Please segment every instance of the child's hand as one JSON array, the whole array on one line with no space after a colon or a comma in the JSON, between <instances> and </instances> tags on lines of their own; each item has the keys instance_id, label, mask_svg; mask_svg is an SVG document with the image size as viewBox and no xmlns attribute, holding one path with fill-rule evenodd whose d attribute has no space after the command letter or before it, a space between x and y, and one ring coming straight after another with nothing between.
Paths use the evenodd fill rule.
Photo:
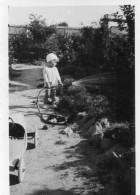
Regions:
<instances>
[{"instance_id":1,"label":"child's hand","mask_svg":"<svg viewBox=\"0 0 140 195\"><path fill-rule=\"evenodd\" d=\"M59 83L59 84L63 86L63 84L60 80Z\"/></svg>"},{"instance_id":2,"label":"child's hand","mask_svg":"<svg viewBox=\"0 0 140 195\"><path fill-rule=\"evenodd\" d=\"M51 88L51 85L49 83L45 83L44 87L49 88Z\"/></svg>"}]
</instances>

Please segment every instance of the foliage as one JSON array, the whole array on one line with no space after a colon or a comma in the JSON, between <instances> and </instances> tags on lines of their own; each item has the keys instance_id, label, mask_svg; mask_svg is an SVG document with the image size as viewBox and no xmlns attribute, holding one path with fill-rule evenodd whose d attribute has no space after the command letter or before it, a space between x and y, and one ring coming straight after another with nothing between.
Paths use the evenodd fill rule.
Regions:
<instances>
[{"instance_id":1,"label":"foliage","mask_svg":"<svg viewBox=\"0 0 140 195\"><path fill-rule=\"evenodd\" d=\"M42 16L37 16L33 14L30 14L29 20L30 18L30 24L27 26L29 30L31 39L35 41L33 42L40 44L38 43L42 43L46 41L48 37L54 33L55 33L55 30L56 29L52 28L47 27L46 20L47 19L43 19Z\"/></svg>"},{"instance_id":2,"label":"foliage","mask_svg":"<svg viewBox=\"0 0 140 195\"><path fill-rule=\"evenodd\" d=\"M74 105L74 101L73 97L67 96L63 96L63 97L59 102L57 105L57 106L56 110L63 114L70 116L68 115L73 114L72 112Z\"/></svg>"},{"instance_id":3,"label":"foliage","mask_svg":"<svg viewBox=\"0 0 140 195\"><path fill-rule=\"evenodd\" d=\"M75 52L76 50L77 56L77 65L80 67L85 67L83 68L88 67L85 69L89 70L87 69L91 66L93 66L93 55L92 57L93 51L93 35L94 29L91 27L85 27L81 29L82 36L80 37L78 37L74 40L73 45Z\"/></svg>"},{"instance_id":4,"label":"foliage","mask_svg":"<svg viewBox=\"0 0 140 195\"><path fill-rule=\"evenodd\" d=\"M70 116L76 116L79 112L88 111L92 103L92 99L86 91L87 90L83 88L85 87L75 86L69 86L67 90L57 106L57 111L62 112L64 113L62 114L66 114Z\"/></svg>"},{"instance_id":5,"label":"foliage","mask_svg":"<svg viewBox=\"0 0 140 195\"><path fill-rule=\"evenodd\" d=\"M111 113L110 102L108 100L104 95L94 95L93 98L92 106L90 108L89 112L90 116L91 114L96 117L103 115L107 114L106 115L112 114Z\"/></svg>"},{"instance_id":6,"label":"foliage","mask_svg":"<svg viewBox=\"0 0 140 195\"><path fill-rule=\"evenodd\" d=\"M67 93L67 94L71 96L72 94L74 96L80 93L81 94L87 93L86 92L86 88L85 88L82 86L76 86L72 85L68 88Z\"/></svg>"},{"instance_id":7,"label":"foliage","mask_svg":"<svg viewBox=\"0 0 140 195\"><path fill-rule=\"evenodd\" d=\"M78 66L74 64L75 65L70 64L72 65L66 65L68 64L63 65L65 64L60 64L60 68L59 68L61 76L62 75L69 75L73 77L74 79L78 79L87 75L85 70L84 69L84 68Z\"/></svg>"},{"instance_id":8,"label":"foliage","mask_svg":"<svg viewBox=\"0 0 140 195\"><path fill-rule=\"evenodd\" d=\"M74 83L74 78L69 75L65 75L61 77L61 79L64 85L71 85L72 83L73 81Z\"/></svg>"},{"instance_id":9,"label":"foliage","mask_svg":"<svg viewBox=\"0 0 140 195\"><path fill-rule=\"evenodd\" d=\"M72 37L62 36L63 35L58 35L57 37L59 48L58 54L60 58L60 65L66 66L70 65L73 66L75 64L76 60L76 54L73 48L73 41Z\"/></svg>"},{"instance_id":10,"label":"foliage","mask_svg":"<svg viewBox=\"0 0 140 195\"><path fill-rule=\"evenodd\" d=\"M126 42L125 45L126 45L124 49L124 55L122 55L123 62L124 61L125 61L127 65L127 70L130 69L132 71L134 71L135 61L135 29L135 6L131 5L122 5L124 6L120 6L121 10L123 11L124 17L120 17L117 12L116 16L115 14L115 18L119 19L118 20L118 27L121 31L122 30L126 29L128 33L128 36L126 40L125 41ZM123 41L125 40L121 40ZM120 56L119 54L118 56Z\"/></svg>"},{"instance_id":11,"label":"foliage","mask_svg":"<svg viewBox=\"0 0 140 195\"><path fill-rule=\"evenodd\" d=\"M111 111L110 106L109 108L109 103L106 97L105 96L97 95L91 96L83 86L75 86L71 85L65 90L62 98L57 106L56 110L63 113L64 114L75 117L78 113L82 112L86 112L87 113L93 117L95 116L96 117L102 114L110 113Z\"/></svg>"},{"instance_id":12,"label":"foliage","mask_svg":"<svg viewBox=\"0 0 140 195\"><path fill-rule=\"evenodd\" d=\"M129 63L132 69L133 68L134 70L135 56L135 52L134 54L135 50L135 6L127 5L123 5L125 6L121 6L121 8L126 18L126 22L128 27L128 50L129 54L128 56L130 63Z\"/></svg>"},{"instance_id":13,"label":"foliage","mask_svg":"<svg viewBox=\"0 0 140 195\"><path fill-rule=\"evenodd\" d=\"M25 27L28 29L28 33L27 34L23 33L16 36L13 36L11 37L9 42L13 49L13 57L17 59L18 59L19 62L31 62L36 59L43 58L41 59L45 59L46 54L55 50L57 50L57 43L55 40L54 33L55 35L55 30L56 29L47 27L45 20L46 19L42 19L42 16L38 16L31 14L30 17L30 24ZM52 37L50 36L53 35Z\"/></svg>"},{"instance_id":14,"label":"foliage","mask_svg":"<svg viewBox=\"0 0 140 195\"><path fill-rule=\"evenodd\" d=\"M13 39L9 38L9 65L13 64L14 60L13 55L14 57L14 49L12 44L12 40Z\"/></svg>"},{"instance_id":15,"label":"foliage","mask_svg":"<svg viewBox=\"0 0 140 195\"><path fill-rule=\"evenodd\" d=\"M62 67L64 74L68 74L69 67L71 67L71 74L78 78L89 75L94 73L112 70L117 71L132 71L134 67L134 6L125 5L120 7L124 13L128 27L128 40L124 37L112 37L108 43L109 31L107 27L108 21L107 17L103 17L100 22L100 27L95 29L91 26L81 28L82 37L71 37L59 35L56 35L55 28L51 27L47 27L46 20L39 16L31 14L30 17L30 23L27 27L28 31L28 35L21 35L13 41L13 45L15 56L17 59L24 58L36 59L41 58L45 59L46 54L50 52L55 52L59 56L60 60L60 67ZM120 29L124 28L124 20L116 14L114 14L114 19L117 18L119 23L118 25ZM63 23L66 25L64 21Z\"/></svg>"},{"instance_id":16,"label":"foliage","mask_svg":"<svg viewBox=\"0 0 140 195\"><path fill-rule=\"evenodd\" d=\"M112 123L106 132L105 131L104 137L111 139L114 143L118 143L124 145L122 146L128 147L128 148L133 146L134 144L134 134L135 132L131 125L127 122L123 122L119 123Z\"/></svg>"},{"instance_id":17,"label":"foliage","mask_svg":"<svg viewBox=\"0 0 140 195\"><path fill-rule=\"evenodd\" d=\"M61 26L63 26L68 27L68 23L66 22L62 22L56 25Z\"/></svg>"},{"instance_id":18,"label":"foliage","mask_svg":"<svg viewBox=\"0 0 140 195\"><path fill-rule=\"evenodd\" d=\"M23 33L24 34L19 34L18 36L14 36L10 38L10 43L13 49L13 58L18 59L19 62L22 62L25 58L28 62L29 58L30 60L34 59L34 56L35 58L34 52L31 51L29 47L31 43L30 39L26 37L28 36L27 35Z\"/></svg>"},{"instance_id":19,"label":"foliage","mask_svg":"<svg viewBox=\"0 0 140 195\"><path fill-rule=\"evenodd\" d=\"M105 15L100 21L100 27L96 29L94 29L91 27L85 27L81 30L82 32L82 37L76 39L74 46L75 52L76 50L78 54L77 57L77 62L80 67L88 67L84 70L87 71L87 75L92 74L96 72L100 72L112 70L117 71L129 71L133 72L134 66L134 6L120 6L123 11L126 18L126 21L117 14L114 14L114 20L117 19L118 21L118 26L121 31L122 29L122 24L127 23L128 27L128 36L114 36L112 37L109 31L108 26L108 19ZM88 73L87 69L91 69Z\"/></svg>"},{"instance_id":20,"label":"foliage","mask_svg":"<svg viewBox=\"0 0 140 195\"><path fill-rule=\"evenodd\" d=\"M120 6L120 7L123 12L126 19L127 26L127 30L129 34L128 33L129 37L129 41L132 43L134 43L135 26L135 6L129 5L123 5L125 6ZM125 25L124 20L119 20L119 25L120 29L126 28L125 27Z\"/></svg>"}]
</instances>

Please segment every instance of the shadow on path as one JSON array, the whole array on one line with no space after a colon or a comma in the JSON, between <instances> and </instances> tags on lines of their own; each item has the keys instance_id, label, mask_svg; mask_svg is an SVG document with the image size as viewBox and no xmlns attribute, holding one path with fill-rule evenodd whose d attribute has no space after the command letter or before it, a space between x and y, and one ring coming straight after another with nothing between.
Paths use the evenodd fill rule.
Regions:
<instances>
[{"instance_id":1,"label":"shadow on path","mask_svg":"<svg viewBox=\"0 0 140 195\"><path fill-rule=\"evenodd\" d=\"M61 189L51 190L47 188L44 189L38 190L37 190L32 193L28 194L31 195L77 195L80 194L78 195L82 194L80 193L73 192L75 191L75 189L67 190Z\"/></svg>"},{"instance_id":2,"label":"shadow on path","mask_svg":"<svg viewBox=\"0 0 140 195\"><path fill-rule=\"evenodd\" d=\"M27 143L27 150L30 150L35 149L35 145L32 143Z\"/></svg>"},{"instance_id":3,"label":"shadow on path","mask_svg":"<svg viewBox=\"0 0 140 195\"><path fill-rule=\"evenodd\" d=\"M11 174L9 174L9 176L10 186L15 185L19 183L18 178L18 176Z\"/></svg>"}]
</instances>

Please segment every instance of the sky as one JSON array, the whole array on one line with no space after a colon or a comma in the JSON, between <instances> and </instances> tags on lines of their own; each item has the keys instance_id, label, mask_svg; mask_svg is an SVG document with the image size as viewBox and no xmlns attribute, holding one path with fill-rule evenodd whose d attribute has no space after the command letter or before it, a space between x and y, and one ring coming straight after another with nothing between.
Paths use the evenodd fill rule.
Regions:
<instances>
[{"instance_id":1,"label":"sky","mask_svg":"<svg viewBox=\"0 0 140 195\"><path fill-rule=\"evenodd\" d=\"M28 24L29 22L29 15L32 14L42 15L43 18L46 18L46 22L48 25L57 24L61 22L67 22L69 26L74 27L78 27L82 25L85 26L90 26L92 21L93 22L99 22L100 18L104 16L104 14L109 14L114 13L118 11L121 15L122 13L118 5L99 5L101 6L94 5L88 6L90 5L84 5L82 6L50 6L26 7L17 7L9 6L8 16L9 24L12 25L21 25Z\"/></svg>"}]
</instances>

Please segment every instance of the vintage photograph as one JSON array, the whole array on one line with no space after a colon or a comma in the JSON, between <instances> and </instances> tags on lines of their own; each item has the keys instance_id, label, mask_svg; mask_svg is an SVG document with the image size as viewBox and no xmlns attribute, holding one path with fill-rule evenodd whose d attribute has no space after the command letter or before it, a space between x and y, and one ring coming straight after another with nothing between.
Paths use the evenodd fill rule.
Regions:
<instances>
[{"instance_id":1,"label":"vintage photograph","mask_svg":"<svg viewBox=\"0 0 140 195\"><path fill-rule=\"evenodd\" d=\"M9 189L10 195L127 195L135 195L135 100L135 5L82 5L74 5L16 6L8 5L8 35L9 79L9 169Z\"/></svg>"}]
</instances>

